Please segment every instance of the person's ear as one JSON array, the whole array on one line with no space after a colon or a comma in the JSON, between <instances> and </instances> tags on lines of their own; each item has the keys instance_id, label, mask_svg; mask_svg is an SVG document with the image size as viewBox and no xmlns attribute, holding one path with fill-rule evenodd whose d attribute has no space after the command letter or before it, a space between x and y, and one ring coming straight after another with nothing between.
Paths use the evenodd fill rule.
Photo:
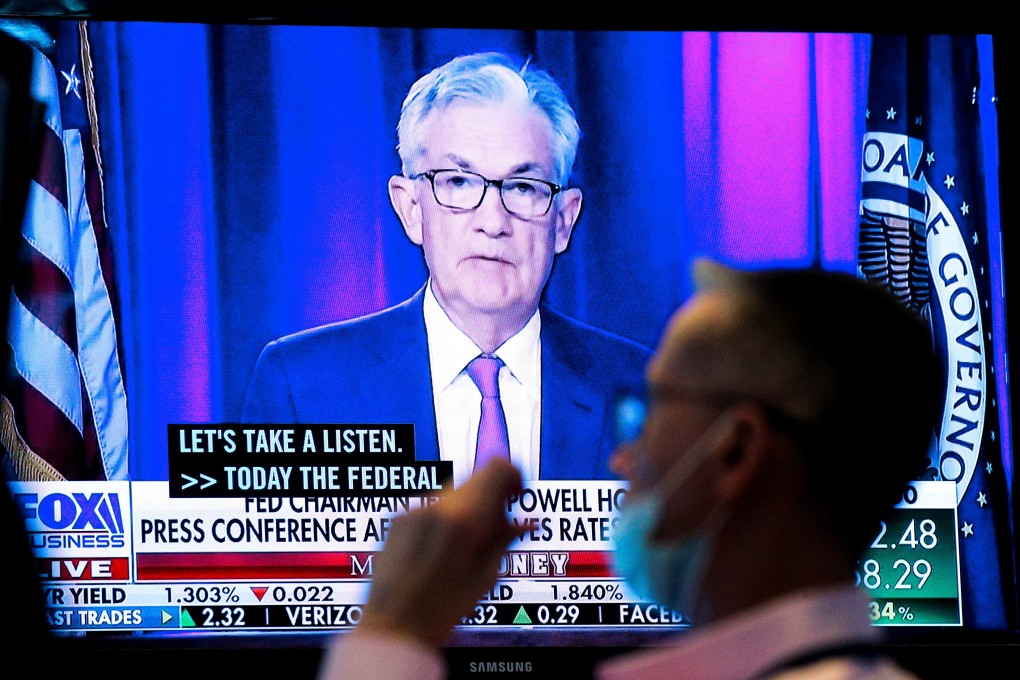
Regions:
<instances>
[{"instance_id":1,"label":"person's ear","mask_svg":"<svg viewBox=\"0 0 1020 680\"><path fill-rule=\"evenodd\" d=\"M717 488L722 500L729 503L735 502L744 496L768 465L771 450L770 445L771 426L767 415L759 405L751 402L732 407L730 416L733 420L732 432L719 447L715 454L718 484Z\"/></svg>"},{"instance_id":2,"label":"person's ear","mask_svg":"<svg viewBox=\"0 0 1020 680\"><path fill-rule=\"evenodd\" d=\"M569 188L561 191L554 204L555 215L555 253L559 254L565 251L569 244L573 228L579 218L582 201L582 195L580 189L574 188Z\"/></svg>"},{"instance_id":3,"label":"person's ear","mask_svg":"<svg viewBox=\"0 0 1020 680\"><path fill-rule=\"evenodd\" d=\"M421 246L423 242L423 228L422 209L418 199L416 181L399 175L391 176L388 185L388 191L391 204L401 222L406 235L414 244Z\"/></svg>"}]
</instances>

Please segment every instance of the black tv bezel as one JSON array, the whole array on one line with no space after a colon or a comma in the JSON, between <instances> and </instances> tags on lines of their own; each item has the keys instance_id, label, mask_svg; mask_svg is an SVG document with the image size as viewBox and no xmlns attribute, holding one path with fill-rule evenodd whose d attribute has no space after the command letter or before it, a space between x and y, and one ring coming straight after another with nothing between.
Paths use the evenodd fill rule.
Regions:
<instances>
[{"instance_id":1,"label":"black tv bezel","mask_svg":"<svg viewBox=\"0 0 1020 680\"><path fill-rule=\"evenodd\" d=\"M988 33L993 39L999 127L1000 187L1011 187L1015 173L1010 162L1016 153L1014 59L1016 39L993 9L976 8L966 18L929 16L921 19L907 9L875 16L863 10L852 16L824 19L768 9L732 16L720 9L687 12L682 20L671 23L652 12L635 11L625 16L561 12L523 21L497 15L488 7L471 16L443 16L419 10L415 15L385 15L367 8L325 8L311 2L247 3L242 11L189 2L140 7L134 2L88 0L64 6L39 7L37 2L10 2L0 12L11 17L200 23L241 23L362 26L495 28L549 30L681 30L798 32L802 31L894 33ZM101 633L54 639L45 661L37 659L35 664L51 666L55 678L63 670L77 677L105 677L128 669L154 677L176 677L201 670L229 668L236 678L283 671L291 677L313 677L331 633L315 632L272 635L209 635L161 637ZM473 664L492 660L531 664L528 670L501 672L498 677L538 678L556 669L556 677L589 677L600 660L652 644L664 643L674 633L661 631L624 641L608 632L561 637L554 643L520 635L512 644L488 644L485 635L455 635L444 651L452 678L477 677ZM976 630L963 626L890 628L885 650L923 678L961 678L981 668L1017 667L1020 656L1019 601L1007 603L1009 618L1006 630ZM1005 200L1000 205L1004 286L1007 291L1020 290L1020 275L1009 264L1020 260L1020 245L1009 229L1017 210ZM1006 318L1020 314L1018 304L1006 295ZM1012 517L1017 519L1020 508L1015 491L1012 497ZM1007 342L1011 355L1017 342L1011 335ZM1017 474L1013 469L1014 492Z\"/></svg>"}]
</instances>

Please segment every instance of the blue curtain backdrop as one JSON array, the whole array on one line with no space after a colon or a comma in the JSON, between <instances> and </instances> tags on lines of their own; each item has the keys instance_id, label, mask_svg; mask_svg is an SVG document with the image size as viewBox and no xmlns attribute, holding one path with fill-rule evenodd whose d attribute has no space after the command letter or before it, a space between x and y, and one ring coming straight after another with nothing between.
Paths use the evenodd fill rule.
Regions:
<instances>
[{"instance_id":1,"label":"blue curtain backdrop","mask_svg":"<svg viewBox=\"0 0 1020 680\"><path fill-rule=\"evenodd\" d=\"M584 208L569 250L557 259L546 295L554 306L585 321L654 346L668 316L691 293L690 264L699 255L742 266L791 265L854 271L870 39L867 35L770 33L589 32L92 22L91 27L109 216L123 301L133 479L166 479L166 423L236 421L246 384L261 347L281 335L381 309L411 296L427 278L421 251L408 242L388 202L386 180L399 171L395 131L402 99L416 78L458 54L496 50L527 58L556 77L575 108L583 136L571 183L584 191Z\"/></svg>"}]
</instances>

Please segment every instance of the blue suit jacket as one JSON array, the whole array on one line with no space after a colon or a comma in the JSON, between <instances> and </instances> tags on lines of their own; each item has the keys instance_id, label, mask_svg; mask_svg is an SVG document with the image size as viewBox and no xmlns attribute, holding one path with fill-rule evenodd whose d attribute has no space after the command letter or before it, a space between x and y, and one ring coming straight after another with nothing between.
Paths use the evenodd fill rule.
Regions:
<instances>
[{"instance_id":1,"label":"blue suit jacket","mask_svg":"<svg viewBox=\"0 0 1020 680\"><path fill-rule=\"evenodd\" d=\"M414 423L417 460L439 460L439 450L423 311L423 289L401 305L364 317L312 329L273 341L262 351L247 391L241 419L247 423L372 424ZM649 350L645 347L542 308L542 394L540 479L613 479L607 464L614 446L612 402L619 390L641 390Z\"/></svg>"}]
</instances>

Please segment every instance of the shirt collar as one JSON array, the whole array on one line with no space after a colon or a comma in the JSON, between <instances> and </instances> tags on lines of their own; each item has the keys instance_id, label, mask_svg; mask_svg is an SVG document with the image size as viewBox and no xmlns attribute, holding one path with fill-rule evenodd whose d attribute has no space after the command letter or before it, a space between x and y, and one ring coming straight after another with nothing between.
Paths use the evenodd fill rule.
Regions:
<instances>
[{"instance_id":1,"label":"shirt collar","mask_svg":"<svg viewBox=\"0 0 1020 680\"><path fill-rule=\"evenodd\" d=\"M430 279L426 287L423 304L424 318L428 341L431 376L436 390L440 391L452 383L471 360L478 356L481 352L477 345L453 323L438 302L433 293ZM539 376L541 351L539 342L541 326L540 313L536 310L524 327L492 353L501 359L515 378L537 399L539 390L536 378Z\"/></svg>"}]
</instances>

